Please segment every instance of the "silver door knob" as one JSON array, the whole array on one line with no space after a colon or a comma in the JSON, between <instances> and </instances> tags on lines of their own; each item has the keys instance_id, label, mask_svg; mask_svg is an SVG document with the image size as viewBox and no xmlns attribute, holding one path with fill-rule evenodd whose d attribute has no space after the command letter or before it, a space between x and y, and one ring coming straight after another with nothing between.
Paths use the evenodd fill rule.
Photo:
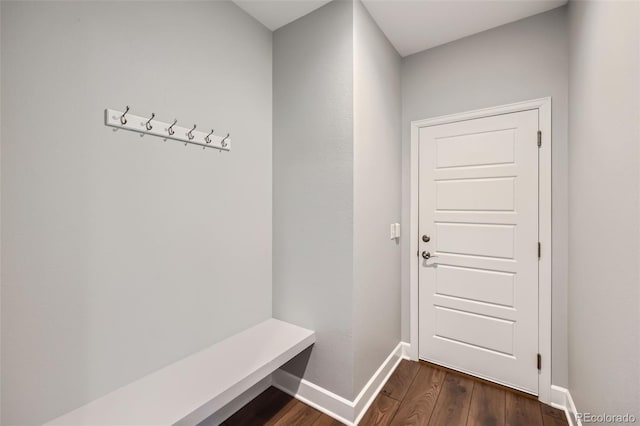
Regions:
<instances>
[{"instance_id":1,"label":"silver door knob","mask_svg":"<svg viewBox=\"0 0 640 426\"><path fill-rule=\"evenodd\" d=\"M422 257L426 260L430 259L433 256L427 251L423 251L422 253Z\"/></svg>"}]
</instances>

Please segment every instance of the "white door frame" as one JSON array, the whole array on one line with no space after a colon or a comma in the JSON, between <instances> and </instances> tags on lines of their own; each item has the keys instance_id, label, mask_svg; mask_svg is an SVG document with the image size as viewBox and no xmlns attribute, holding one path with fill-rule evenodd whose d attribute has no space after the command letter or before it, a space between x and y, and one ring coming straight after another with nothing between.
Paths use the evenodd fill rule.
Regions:
<instances>
[{"instance_id":1,"label":"white door frame","mask_svg":"<svg viewBox=\"0 0 640 426\"><path fill-rule=\"evenodd\" d=\"M539 109L539 128L542 132L542 143L539 154L539 238L542 247L539 265L539 287L538 346L542 359L541 369L539 373L538 398L542 403L550 403L551 397L551 238L551 97L539 99L426 119L411 122L410 171L410 238L410 249L408 253L410 260L410 339L409 358L418 361L419 319L418 282L419 259L416 255L418 251L418 225L419 221L418 210L419 184L418 176L419 164L419 129L424 127L535 109Z\"/></svg>"}]
</instances>

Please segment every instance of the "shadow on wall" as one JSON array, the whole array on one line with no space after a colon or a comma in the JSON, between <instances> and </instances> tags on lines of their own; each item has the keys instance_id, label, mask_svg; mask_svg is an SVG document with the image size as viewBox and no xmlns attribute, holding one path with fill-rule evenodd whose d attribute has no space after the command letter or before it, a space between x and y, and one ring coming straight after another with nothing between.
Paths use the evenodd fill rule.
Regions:
<instances>
[{"instance_id":1,"label":"shadow on wall","mask_svg":"<svg viewBox=\"0 0 640 426\"><path fill-rule=\"evenodd\" d=\"M298 355L282 366L284 370L298 378L304 377L306 370L308 366L312 351L315 345L313 345L306 349ZM300 382L298 380L298 385Z\"/></svg>"}]
</instances>

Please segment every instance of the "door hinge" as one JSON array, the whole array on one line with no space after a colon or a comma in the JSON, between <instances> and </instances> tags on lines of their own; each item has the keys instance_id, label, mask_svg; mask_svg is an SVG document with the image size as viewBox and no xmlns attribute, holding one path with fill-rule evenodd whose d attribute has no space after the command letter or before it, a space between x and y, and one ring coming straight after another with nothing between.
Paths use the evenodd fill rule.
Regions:
<instances>
[{"instance_id":1,"label":"door hinge","mask_svg":"<svg viewBox=\"0 0 640 426\"><path fill-rule=\"evenodd\" d=\"M538 130L537 135L537 143L538 147L541 147L542 145L542 134L541 130Z\"/></svg>"},{"instance_id":2,"label":"door hinge","mask_svg":"<svg viewBox=\"0 0 640 426\"><path fill-rule=\"evenodd\" d=\"M542 362L541 354L538 353L537 356L537 369L540 370L541 370Z\"/></svg>"},{"instance_id":3,"label":"door hinge","mask_svg":"<svg viewBox=\"0 0 640 426\"><path fill-rule=\"evenodd\" d=\"M541 256L541 244L542 243L538 242L538 257L540 260Z\"/></svg>"}]
</instances>

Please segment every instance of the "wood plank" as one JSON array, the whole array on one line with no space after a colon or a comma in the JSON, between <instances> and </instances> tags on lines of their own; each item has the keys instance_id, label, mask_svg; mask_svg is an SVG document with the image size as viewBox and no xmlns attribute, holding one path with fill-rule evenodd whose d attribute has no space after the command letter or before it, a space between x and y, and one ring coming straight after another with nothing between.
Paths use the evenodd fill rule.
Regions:
<instances>
[{"instance_id":1,"label":"wood plank","mask_svg":"<svg viewBox=\"0 0 640 426\"><path fill-rule=\"evenodd\" d=\"M293 414L288 414L293 408L300 409L299 404L303 404L287 394L274 387L270 387L265 391L224 422L223 421L222 426L250 426L270 424L277 424L284 421L290 421ZM314 426L340 426L344 424L318 411L318 418L311 424ZM302 420L311 422L311 416ZM312 411L316 411L310 407Z\"/></svg>"},{"instance_id":2,"label":"wood plank","mask_svg":"<svg viewBox=\"0 0 640 426\"><path fill-rule=\"evenodd\" d=\"M542 415L539 402L533 399L521 396L514 393L508 392L506 395L506 425L521 426L519 425L535 426L539 426L543 425Z\"/></svg>"},{"instance_id":3,"label":"wood plank","mask_svg":"<svg viewBox=\"0 0 640 426\"><path fill-rule=\"evenodd\" d=\"M400 404L398 401L383 394L379 394L376 398L361 420L360 424L368 426L378 426L389 425L395 414Z\"/></svg>"},{"instance_id":4,"label":"wood plank","mask_svg":"<svg viewBox=\"0 0 640 426\"><path fill-rule=\"evenodd\" d=\"M447 373L432 415L428 425L438 426L445 425L450 426L461 425L465 425L467 420L474 383L472 379L459 375L451 373Z\"/></svg>"},{"instance_id":5,"label":"wood plank","mask_svg":"<svg viewBox=\"0 0 640 426\"><path fill-rule=\"evenodd\" d=\"M279 426L300 425L306 425L313 424L320 416L321 412L297 400L295 400L294 404L287 410L286 414L276 421L271 420L265 423L265 425Z\"/></svg>"},{"instance_id":6,"label":"wood plank","mask_svg":"<svg viewBox=\"0 0 640 426\"><path fill-rule=\"evenodd\" d=\"M446 367L437 364L422 360L417 361L422 365L428 366L458 375L461 375L470 379L476 383L483 383L491 385L512 393L513 393L532 399L537 400L536 397L528 393L499 384L489 380L484 379L468 374Z\"/></svg>"},{"instance_id":7,"label":"wood plank","mask_svg":"<svg viewBox=\"0 0 640 426\"><path fill-rule=\"evenodd\" d=\"M420 363L403 359L385 384L381 392L383 394L396 400L401 401L405 396L409 388L417 374L420 368Z\"/></svg>"},{"instance_id":8,"label":"wood plank","mask_svg":"<svg viewBox=\"0 0 640 426\"><path fill-rule=\"evenodd\" d=\"M257 424L263 424L279 415L278 418L282 417L295 402L293 398L285 393L273 387L270 387L228 419L221 424L224 426L251 426Z\"/></svg>"},{"instance_id":9,"label":"wood plank","mask_svg":"<svg viewBox=\"0 0 640 426\"><path fill-rule=\"evenodd\" d=\"M431 416L446 375L445 371L420 364L420 367L399 408L391 423L393 425L422 425L427 424Z\"/></svg>"},{"instance_id":10,"label":"wood plank","mask_svg":"<svg viewBox=\"0 0 640 426\"><path fill-rule=\"evenodd\" d=\"M542 403L540 403L540 407L543 419L544 426L568 426L567 418L565 412Z\"/></svg>"},{"instance_id":11,"label":"wood plank","mask_svg":"<svg viewBox=\"0 0 640 426\"><path fill-rule=\"evenodd\" d=\"M469 413L467 422L467 426L496 426L505 424L505 409L506 393L503 389L481 382L476 382L474 385Z\"/></svg>"},{"instance_id":12,"label":"wood plank","mask_svg":"<svg viewBox=\"0 0 640 426\"><path fill-rule=\"evenodd\" d=\"M465 375L421 363L417 373L401 401L380 393L359 424L366 426L372 425L415 426L428 424L437 426L463 424L470 425L521 425L568 426L564 412L540 403L529 395L522 395L516 391ZM226 426L287 425L340 426L340 422L296 400L276 388L271 387L222 424Z\"/></svg>"},{"instance_id":13,"label":"wood plank","mask_svg":"<svg viewBox=\"0 0 640 426\"><path fill-rule=\"evenodd\" d=\"M271 387L262 394L265 395L264 401L255 412L255 418L259 420L259 423L265 423L272 419L281 417L283 415L295 404L296 400L289 395L274 387Z\"/></svg>"},{"instance_id":14,"label":"wood plank","mask_svg":"<svg viewBox=\"0 0 640 426\"><path fill-rule=\"evenodd\" d=\"M343 423L342 423L335 419L323 413L320 416L313 424L312 426L344 426Z\"/></svg>"}]
</instances>

